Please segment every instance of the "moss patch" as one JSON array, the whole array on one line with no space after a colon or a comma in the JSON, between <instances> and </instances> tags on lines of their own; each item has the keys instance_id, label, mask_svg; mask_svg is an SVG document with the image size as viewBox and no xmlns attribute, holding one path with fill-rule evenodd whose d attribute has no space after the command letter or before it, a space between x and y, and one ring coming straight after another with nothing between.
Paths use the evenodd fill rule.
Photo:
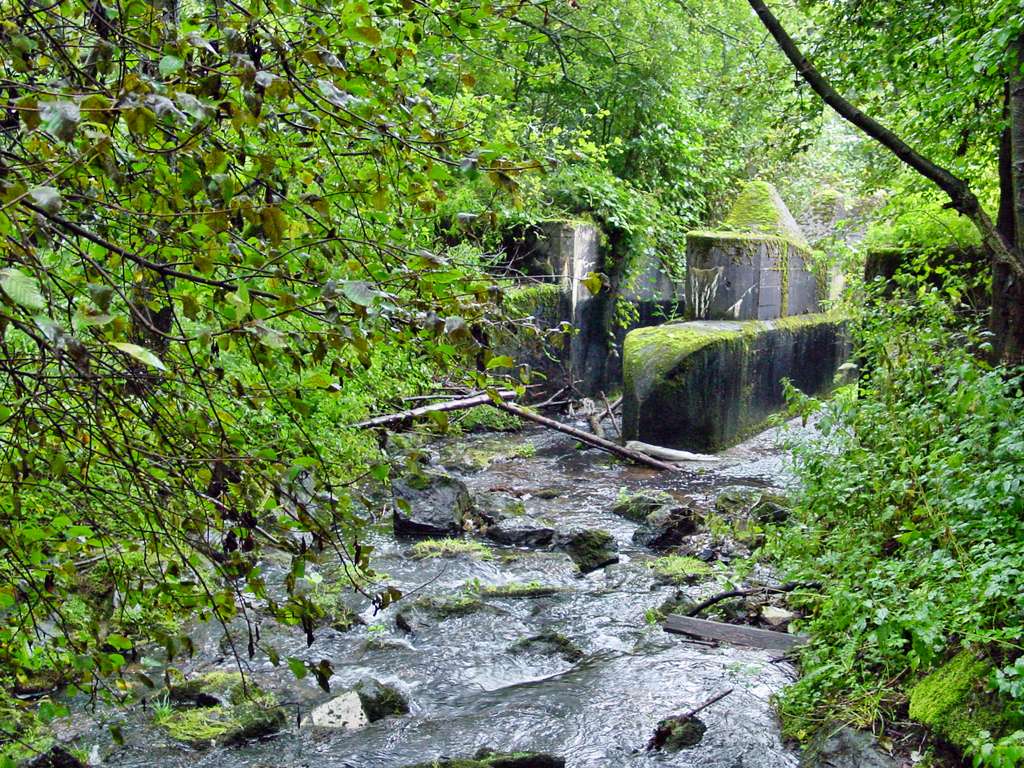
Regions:
<instances>
[{"instance_id":1,"label":"moss patch","mask_svg":"<svg viewBox=\"0 0 1024 768\"><path fill-rule=\"evenodd\" d=\"M753 181L744 185L724 223L724 228L741 232L749 232L779 237L801 248L809 250L809 244L781 197L773 185L764 181Z\"/></svg>"},{"instance_id":2,"label":"moss patch","mask_svg":"<svg viewBox=\"0 0 1024 768\"><path fill-rule=\"evenodd\" d=\"M560 308L561 296L561 287L556 283L544 283L509 289L505 292L504 301L505 307L512 316L527 317L525 316L546 317L557 316Z\"/></svg>"},{"instance_id":3,"label":"moss patch","mask_svg":"<svg viewBox=\"0 0 1024 768\"><path fill-rule=\"evenodd\" d=\"M705 563L692 557L677 555L669 555L652 560L648 565L661 578L672 583L683 583L695 580L700 577L710 573L710 567Z\"/></svg>"},{"instance_id":4,"label":"moss patch","mask_svg":"<svg viewBox=\"0 0 1024 768\"><path fill-rule=\"evenodd\" d=\"M428 539L420 541L413 545L410 551L413 558L422 559L446 557L467 556L475 559L488 560L492 558L492 553L489 547L471 539L443 538L445 539Z\"/></svg>"},{"instance_id":5,"label":"moss patch","mask_svg":"<svg viewBox=\"0 0 1024 768\"><path fill-rule=\"evenodd\" d=\"M520 430L523 425L522 421L518 416L488 405L468 409L459 421L460 426L467 431L487 431L512 432Z\"/></svg>"},{"instance_id":6,"label":"moss patch","mask_svg":"<svg viewBox=\"0 0 1024 768\"><path fill-rule=\"evenodd\" d=\"M269 734L278 730L285 723L285 715L273 694L263 691L251 683L245 685L239 673L213 672L171 688L168 693L168 699L179 706L159 709L154 716L154 723L173 738L196 747L208 746L212 743L223 745L237 743Z\"/></svg>"},{"instance_id":7,"label":"moss patch","mask_svg":"<svg viewBox=\"0 0 1024 768\"><path fill-rule=\"evenodd\" d=\"M993 666L987 659L979 659L972 651L966 650L923 679L910 691L910 718L926 726L963 751L982 729L999 736L1005 725L1002 708L994 694L988 690L987 681Z\"/></svg>"}]
</instances>

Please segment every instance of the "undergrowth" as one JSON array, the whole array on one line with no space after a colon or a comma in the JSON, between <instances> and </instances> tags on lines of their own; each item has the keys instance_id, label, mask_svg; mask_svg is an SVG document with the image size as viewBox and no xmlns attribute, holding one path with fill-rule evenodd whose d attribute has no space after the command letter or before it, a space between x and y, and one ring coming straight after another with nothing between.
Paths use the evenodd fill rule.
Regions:
<instances>
[{"instance_id":1,"label":"undergrowth","mask_svg":"<svg viewBox=\"0 0 1024 768\"><path fill-rule=\"evenodd\" d=\"M961 746L977 766L1019 765L1024 714L1024 686L1018 685L1024 629L1024 415L1021 374L984 363L985 333L961 313L957 288L931 289L907 278L890 300L873 299L854 327L860 383L842 389L828 402L813 401L791 389L790 401L801 414L816 411L815 438L792 438L796 469L802 489L795 498L793 523L774 530L767 546L793 578L820 581L824 586L819 596L805 597L799 607L809 614L802 628L814 638L801 657L804 676L781 697L785 734L803 740L827 724L843 722L866 727L905 717L907 696L914 684L962 649L989 657L997 671L977 685L996 689L1001 712L999 732L980 733Z\"/></svg>"}]
</instances>

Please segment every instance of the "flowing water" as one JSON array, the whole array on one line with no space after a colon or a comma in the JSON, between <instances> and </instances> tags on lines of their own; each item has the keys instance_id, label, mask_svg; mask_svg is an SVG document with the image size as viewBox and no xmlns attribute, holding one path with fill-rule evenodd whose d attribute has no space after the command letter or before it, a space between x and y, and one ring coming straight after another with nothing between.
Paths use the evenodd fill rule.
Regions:
<instances>
[{"instance_id":1,"label":"flowing water","mask_svg":"<svg viewBox=\"0 0 1024 768\"><path fill-rule=\"evenodd\" d=\"M239 747L194 750L171 740L149 724L149 713L138 709L121 716L125 745L102 744L103 764L119 766L261 767L394 768L441 757L471 757L481 746L503 751L537 751L563 756L570 768L686 766L772 768L798 765L797 755L782 744L770 699L794 678L791 666L771 652L702 643L666 633L644 617L678 589L658 583L647 564L653 555L630 542L636 525L609 512L620 489L656 489L709 499L725 485L781 485L785 480L783 457L771 431L724 454L725 461L663 475L620 463L595 450L579 450L571 439L553 432L529 429L513 435L474 435L430 449L458 465L479 451L527 455L498 460L479 472L452 468L476 494L500 491L520 496L528 512L552 518L560 528L576 525L607 530L617 538L622 562L582 577L564 553L495 548L493 559L456 558L419 560L408 557L409 544L382 531L375 538L374 566L409 597L375 616L370 605L353 602L368 624L343 633L325 627L308 649L303 631L264 627L263 640L276 646L281 656L333 663L332 694L321 691L311 677L295 681L286 665L275 667L259 653L250 666L254 679L289 705L290 725L278 736ZM374 723L354 732L298 728L297 719L367 675L399 687L409 698L411 714ZM554 594L534 598L486 597L480 611L426 620L409 633L396 626L395 615L418 596L458 594L472 582L484 585L537 582L560 589ZM644 748L660 718L687 711L730 687L734 692L699 715L708 729L699 745L673 754L649 753ZM185 671L231 670L233 665L218 627L197 631L197 653ZM512 649L517 640L549 630L563 634L584 652L575 662L549 652ZM722 589L721 576L684 588L695 599ZM84 734L102 740L103 730L93 723Z\"/></svg>"}]
</instances>

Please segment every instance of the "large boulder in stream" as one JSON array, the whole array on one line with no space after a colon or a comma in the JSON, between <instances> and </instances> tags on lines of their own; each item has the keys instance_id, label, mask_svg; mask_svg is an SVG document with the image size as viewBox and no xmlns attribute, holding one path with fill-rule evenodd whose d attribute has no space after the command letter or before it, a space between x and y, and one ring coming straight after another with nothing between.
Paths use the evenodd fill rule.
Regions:
<instances>
[{"instance_id":1,"label":"large boulder in stream","mask_svg":"<svg viewBox=\"0 0 1024 768\"><path fill-rule=\"evenodd\" d=\"M613 513L635 522L642 522L651 514L662 507L676 504L675 498L666 492L643 490L635 492L629 492L622 488L612 508Z\"/></svg>"},{"instance_id":2,"label":"large boulder in stream","mask_svg":"<svg viewBox=\"0 0 1024 768\"><path fill-rule=\"evenodd\" d=\"M451 475L440 472L428 472L414 475L392 482L394 501L393 523L395 536L426 537L441 537L459 535L463 530L465 517L472 510L472 501L466 485Z\"/></svg>"},{"instance_id":3,"label":"large boulder in stream","mask_svg":"<svg viewBox=\"0 0 1024 768\"><path fill-rule=\"evenodd\" d=\"M619 558L617 543L612 535L606 531L580 528L574 528L564 532L558 532L554 545L567 553L579 569L580 573L585 574L618 562Z\"/></svg>"}]
</instances>

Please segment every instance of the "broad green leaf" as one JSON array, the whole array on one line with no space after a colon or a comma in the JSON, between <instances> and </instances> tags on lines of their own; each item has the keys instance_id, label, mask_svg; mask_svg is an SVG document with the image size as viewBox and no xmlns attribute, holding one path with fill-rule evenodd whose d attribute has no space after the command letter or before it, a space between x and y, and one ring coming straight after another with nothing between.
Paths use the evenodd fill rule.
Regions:
<instances>
[{"instance_id":1,"label":"broad green leaf","mask_svg":"<svg viewBox=\"0 0 1024 768\"><path fill-rule=\"evenodd\" d=\"M168 77L182 70L184 63L181 58L171 55L165 55L160 61L158 66L159 72L163 77Z\"/></svg>"},{"instance_id":2,"label":"broad green leaf","mask_svg":"<svg viewBox=\"0 0 1024 768\"><path fill-rule=\"evenodd\" d=\"M160 370L166 370L166 367L157 355L144 347L135 344L124 342L111 342L111 346L127 354L140 362Z\"/></svg>"},{"instance_id":3,"label":"broad green leaf","mask_svg":"<svg viewBox=\"0 0 1024 768\"><path fill-rule=\"evenodd\" d=\"M16 268L11 267L0 271L0 286L11 301L29 310L40 311L46 307L46 301L39 288L37 281L32 277L25 274Z\"/></svg>"}]
</instances>

